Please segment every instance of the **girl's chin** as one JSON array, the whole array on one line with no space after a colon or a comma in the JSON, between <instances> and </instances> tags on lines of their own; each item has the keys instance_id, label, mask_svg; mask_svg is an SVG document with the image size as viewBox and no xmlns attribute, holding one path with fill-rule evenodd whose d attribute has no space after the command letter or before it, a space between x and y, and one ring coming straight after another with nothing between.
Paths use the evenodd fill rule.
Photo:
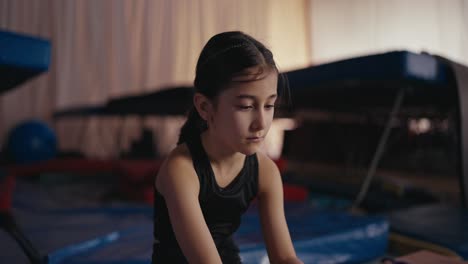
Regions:
<instances>
[{"instance_id":1,"label":"girl's chin","mask_svg":"<svg viewBox=\"0 0 468 264\"><path fill-rule=\"evenodd\" d=\"M242 148L239 152L245 155L250 155L254 154L259 151L261 150L260 146L250 146Z\"/></svg>"}]
</instances>

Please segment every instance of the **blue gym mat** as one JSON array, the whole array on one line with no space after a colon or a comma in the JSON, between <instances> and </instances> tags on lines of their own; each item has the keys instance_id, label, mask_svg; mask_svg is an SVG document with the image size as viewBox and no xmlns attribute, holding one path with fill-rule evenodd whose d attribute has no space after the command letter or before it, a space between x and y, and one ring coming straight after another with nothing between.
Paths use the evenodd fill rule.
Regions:
<instances>
[{"instance_id":1,"label":"blue gym mat","mask_svg":"<svg viewBox=\"0 0 468 264\"><path fill-rule=\"evenodd\" d=\"M389 213L389 219L391 223L391 230L396 233L416 240L432 244L446 249L455 253L464 259L468 259L468 210L451 205L441 204L435 204L400 210Z\"/></svg>"},{"instance_id":2,"label":"blue gym mat","mask_svg":"<svg viewBox=\"0 0 468 264\"><path fill-rule=\"evenodd\" d=\"M51 52L51 43L47 40L38 37L2 30L0 30L0 93L1 93L14 88L18 85L48 70L50 62Z\"/></svg>"},{"instance_id":3,"label":"blue gym mat","mask_svg":"<svg viewBox=\"0 0 468 264\"><path fill-rule=\"evenodd\" d=\"M152 213L152 207L146 205L125 203L93 204L88 201L76 202L65 208L68 198L61 197L61 193L52 194L47 190L38 189L32 184L18 184L14 199L14 215L25 233L42 254L49 254L50 263L85 264L150 263L152 247ZM361 263L384 255L387 247L389 223L382 217L372 217L352 216L346 213L313 208L307 203L287 203L286 208L288 223L297 253L305 263ZM259 219L255 204L244 215L242 225L234 237L240 246L243 263L264 263L267 259L260 229ZM21 250L5 232L0 232L0 263L27 263L27 259ZM97 193L91 188L86 188L91 195ZM68 190L67 192L72 195L73 191Z\"/></svg>"}]
</instances>

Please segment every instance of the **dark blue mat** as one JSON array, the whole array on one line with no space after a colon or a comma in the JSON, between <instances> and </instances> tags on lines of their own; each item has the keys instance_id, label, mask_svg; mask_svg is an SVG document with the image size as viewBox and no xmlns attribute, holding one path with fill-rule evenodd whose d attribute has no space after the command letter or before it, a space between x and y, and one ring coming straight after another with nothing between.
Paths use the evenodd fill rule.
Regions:
<instances>
[{"instance_id":1,"label":"dark blue mat","mask_svg":"<svg viewBox=\"0 0 468 264\"><path fill-rule=\"evenodd\" d=\"M391 230L397 233L417 240L426 242L443 247L458 254L464 259L468 259L468 210L446 205L438 204L408 209L394 212L389 214L389 220L391 224Z\"/></svg>"},{"instance_id":2,"label":"dark blue mat","mask_svg":"<svg viewBox=\"0 0 468 264\"><path fill-rule=\"evenodd\" d=\"M13 88L27 80L28 80L43 72L47 71L50 63L51 49L51 45L49 41L36 37L0 30L0 93Z\"/></svg>"},{"instance_id":3,"label":"dark blue mat","mask_svg":"<svg viewBox=\"0 0 468 264\"><path fill-rule=\"evenodd\" d=\"M47 201L50 197L46 190L35 192L33 188L23 188L19 186L15 199L15 214L21 227L41 253L49 255L50 263L89 263L150 263L153 238L152 207L136 204L121 203L80 206L64 208L62 203ZM299 257L307 263L342 263L361 263L386 254L388 237L388 223L383 217L369 217L353 216L347 213L313 208L306 203L296 204L285 204L288 223L295 247ZM254 204L243 217L242 225L234 237L241 249L241 257L245 263L265 263L266 253L261 234L258 214ZM0 263L27 263L27 259L16 244L4 232L0 232ZM37 199L31 199L32 191ZM91 194L92 190L87 188Z\"/></svg>"}]
</instances>

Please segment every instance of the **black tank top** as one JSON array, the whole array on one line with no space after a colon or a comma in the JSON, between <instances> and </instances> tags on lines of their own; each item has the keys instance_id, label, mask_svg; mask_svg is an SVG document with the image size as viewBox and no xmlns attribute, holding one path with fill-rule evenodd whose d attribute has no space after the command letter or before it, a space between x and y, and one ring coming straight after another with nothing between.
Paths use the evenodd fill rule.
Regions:
<instances>
[{"instance_id":1,"label":"black tank top","mask_svg":"<svg viewBox=\"0 0 468 264\"><path fill-rule=\"evenodd\" d=\"M243 167L235 179L228 186L221 188L217 183L210 162L199 137L194 138L196 139L186 142L192 157L194 167L199 179L200 184L199 201L204 218L213 238L223 263L240 263L239 250L232 239L232 235L238 228L240 224L241 216L247 209L251 201L256 197L258 190L258 162L256 154L246 156ZM188 263L182 252L178 244L173 231L165 201L163 196L155 190L154 211L155 209L154 228L153 263L163 264L166 263Z\"/></svg>"}]
</instances>

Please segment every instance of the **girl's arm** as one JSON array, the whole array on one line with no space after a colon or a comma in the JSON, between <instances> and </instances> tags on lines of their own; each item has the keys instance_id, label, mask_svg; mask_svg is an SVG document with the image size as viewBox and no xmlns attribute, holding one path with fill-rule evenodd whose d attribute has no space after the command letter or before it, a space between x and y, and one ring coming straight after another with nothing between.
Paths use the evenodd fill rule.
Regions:
<instances>
[{"instance_id":1,"label":"girl's arm","mask_svg":"<svg viewBox=\"0 0 468 264\"><path fill-rule=\"evenodd\" d=\"M258 153L259 167L259 192L258 197L260 217L263 234L267 249L270 263L304 263L297 258L292 242L286 222L284 210L283 191L282 180L278 169L272 160L263 154Z\"/></svg>"},{"instance_id":2,"label":"girl's arm","mask_svg":"<svg viewBox=\"0 0 468 264\"><path fill-rule=\"evenodd\" d=\"M198 199L199 189L199 183L198 178L193 168L191 159L184 156L170 157L162 167L156 179L156 187L165 199L174 233L182 251L189 263L221 263L221 259L217 251L215 244L204 219Z\"/></svg>"}]
</instances>

